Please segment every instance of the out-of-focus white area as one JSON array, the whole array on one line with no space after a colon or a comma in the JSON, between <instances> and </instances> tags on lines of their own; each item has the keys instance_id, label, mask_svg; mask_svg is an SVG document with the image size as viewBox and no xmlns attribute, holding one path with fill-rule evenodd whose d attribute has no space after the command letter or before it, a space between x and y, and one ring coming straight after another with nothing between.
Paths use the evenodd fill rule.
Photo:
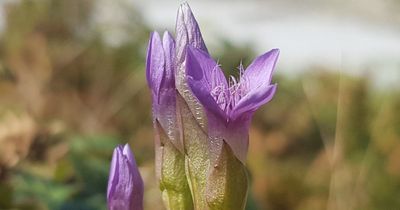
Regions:
<instances>
[{"instance_id":1,"label":"out-of-focus white area","mask_svg":"<svg viewBox=\"0 0 400 210\"><path fill-rule=\"evenodd\" d=\"M298 1L292 0L274 0L270 1L252 0L241 1L237 0L230 1L226 0L215 1L209 0L188 1L200 25L204 37L210 52L217 52L223 39L231 41L239 45L250 44L256 53L260 54L273 48L281 48L281 55L278 65L279 71L291 75L295 75L314 66L340 71L344 71L357 75L366 75L372 78L378 86L387 87L400 87L400 2L395 0L356 0L352 1L342 0L321 1L313 0ZM126 36L121 30L130 20L126 13L128 6L140 12L145 22L152 29L174 31L174 27L177 9L182 1L170 0L100 0L94 17L95 21L103 25L107 40L112 44L119 44ZM1 5L12 0L0 0L0 31L4 24L3 11Z\"/></svg>"},{"instance_id":2,"label":"out-of-focus white area","mask_svg":"<svg viewBox=\"0 0 400 210\"><path fill-rule=\"evenodd\" d=\"M304 1L285 0L263 1L258 0L242 1L215 1L209 0L195 1L188 1L200 25L207 44L212 52L218 49L221 38L230 40L239 44L250 44L258 54L262 53L272 48L281 48L281 56L278 66L280 71L289 74L294 74L316 65L339 71L346 71L358 75L366 75L376 81L376 85L388 87L400 86L400 2L396 1L366 0L347 1L343 0L323 1L308 0ZM130 0L138 7L150 27L161 30L166 29L173 30L175 22L175 14L181 1L167 0L163 1L149 0L144 1Z\"/></svg>"}]
</instances>

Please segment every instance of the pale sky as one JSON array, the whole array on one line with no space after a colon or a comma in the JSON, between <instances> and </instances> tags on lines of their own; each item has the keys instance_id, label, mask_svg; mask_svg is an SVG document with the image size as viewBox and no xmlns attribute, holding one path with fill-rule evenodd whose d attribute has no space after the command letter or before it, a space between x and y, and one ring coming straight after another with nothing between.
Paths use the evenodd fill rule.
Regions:
<instances>
[{"instance_id":1,"label":"pale sky","mask_svg":"<svg viewBox=\"0 0 400 210\"><path fill-rule=\"evenodd\" d=\"M377 80L378 85L400 86L400 27L394 27L400 25L400 7L386 4L390 1L371 0L367 1L342 1L338 0L321 3L321 1L283 1L261 1L257 0L249 1L194 1L189 2L202 30L203 35L207 44L211 49L218 50L219 38L227 39L240 44L250 44L258 54L265 52L272 48L280 48L281 54L279 64L280 70L287 74L295 74L315 65L332 67L338 70L358 75L367 74ZM181 1L168 0L164 1L149 0L145 1L129 0L138 6L150 28L169 29L173 31L176 11Z\"/></svg>"},{"instance_id":2,"label":"pale sky","mask_svg":"<svg viewBox=\"0 0 400 210\"><path fill-rule=\"evenodd\" d=\"M289 75L295 75L314 66L328 67L337 71L345 71L350 74L361 75L365 74L375 79L377 86L394 87L400 88L400 11L400 3L393 0L355 0L351 1L343 0L318 1L314 0L297 1L293 0L272 0L268 1L256 0L235 0L231 1L223 0L216 1L210 0L188 0L201 28L203 36L211 53L218 51L221 39L226 39L238 44L250 44L256 53L260 54L273 48L279 48L281 52L278 68L279 71ZM170 0L99 0L98 10L94 17L100 24L105 23L111 25L126 20L126 15L121 11L121 7L131 6L140 12L149 28L174 31L174 27L177 9L182 1ZM106 32L112 43L119 39L119 34L110 27L106 27ZM3 24L1 4L8 0L0 0L0 30Z\"/></svg>"}]
</instances>

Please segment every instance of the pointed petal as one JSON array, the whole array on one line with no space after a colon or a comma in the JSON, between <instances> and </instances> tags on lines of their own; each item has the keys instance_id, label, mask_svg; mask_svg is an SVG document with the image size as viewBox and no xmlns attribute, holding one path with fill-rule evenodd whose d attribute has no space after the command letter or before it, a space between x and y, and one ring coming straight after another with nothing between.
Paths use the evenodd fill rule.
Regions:
<instances>
[{"instance_id":1,"label":"pointed petal","mask_svg":"<svg viewBox=\"0 0 400 210\"><path fill-rule=\"evenodd\" d=\"M254 89L266 83L269 84L271 83L271 80L274 69L279 55L279 49L274 49L256 58L247 68L243 75L243 81L247 83L247 84L250 89Z\"/></svg>"},{"instance_id":2,"label":"pointed petal","mask_svg":"<svg viewBox=\"0 0 400 210\"><path fill-rule=\"evenodd\" d=\"M264 85L259 87L254 90L252 90L242 98L234 108L230 114L230 118L233 120L237 119L238 117L243 115L247 113L252 113L256 111L259 107L268 102L272 99L275 93L277 84L272 84L274 85Z\"/></svg>"},{"instance_id":3,"label":"pointed petal","mask_svg":"<svg viewBox=\"0 0 400 210\"><path fill-rule=\"evenodd\" d=\"M175 42L171 34L167 31L165 31L163 37L163 48L165 60L165 74L163 78L162 85L161 83L162 88L174 88L175 86Z\"/></svg>"},{"instance_id":4,"label":"pointed petal","mask_svg":"<svg viewBox=\"0 0 400 210\"><path fill-rule=\"evenodd\" d=\"M150 35L150 36L147 48L146 63L146 77L149 88L151 88L153 87L152 80L150 76L151 72L151 67L150 69L151 63L151 58L153 42L153 37L156 32L152 32Z\"/></svg>"},{"instance_id":5,"label":"pointed petal","mask_svg":"<svg viewBox=\"0 0 400 210\"><path fill-rule=\"evenodd\" d=\"M188 4L189 3L183 3L178 10L178 13L176 23L176 29L177 51L177 56L178 62L183 62L185 59L185 51L187 45L191 45L206 52L208 52L204 42L197 22Z\"/></svg>"},{"instance_id":6,"label":"pointed petal","mask_svg":"<svg viewBox=\"0 0 400 210\"><path fill-rule=\"evenodd\" d=\"M153 32L150 37L147 54L146 71L146 75L148 83L149 86L152 91L153 94L158 95L159 92L162 79L163 78L165 73L164 68L165 61L164 52L161 39L158 33L157 32Z\"/></svg>"},{"instance_id":7,"label":"pointed petal","mask_svg":"<svg viewBox=\"0 0 400 210\"><path fill-rule=\"evenodd\" d=\"M136 161L131 150L129 145L127 144L125 144L122 149L122 154L133 168L137 168ZM120 148L119 150L121 150L121 145Z\"/></svg>"},{"instance_id":8,"label":"pointed petal","mask_svg":"<svg viewBox=\"0 0 400 210\"><path fill-rule=\"evenodd\" d=\"M137 209L142 208L143 204L142 205L143 200L144 186L140 173L137 166L136 161L132 152L129 145L125 144L123 148L122 154L123 154L126 161L128 165L127 167L130 169L129 175L131 180L133 180L129 183L131 184L132 192L131 198L130 200L132 209Z\"/></svg>"},{"instance_id":9,"label":"pointed petal","mask_svg":"<svg viewBox=\"0 0 400 210\"><path fill-rule=\"evenodd\" d=\"M120 155L118 154L120 150L121 149L115 149L113 152L112 159L109 172L108 186L107 191L107 198L110 198L110 195L114 193L116 185L116 182L118 182L118 175L119 177L118 170L118 165L117 163L119 160ZM119 145L117 148L120 147Z\"/></svg>"},{"instance_id":10,"label":"pointed petal","mask_svg":"<svg viewBox=\"0 0 400 210\"><path fill-rule=\"evenodd\" d=\"M206 53L193 47L188 46L187 51L186 62L187 80L190 87L193 93L198 99L205 108L211 111L222 118L226 118L226 114L218 105L215 100L211 95L212 88L213 88L212 84L213 80L217 79L221 81L220 85L224 86L225 90L228 86L226 80L221 70L218 66L216 62Z\"/></svg>"}]
</instances>

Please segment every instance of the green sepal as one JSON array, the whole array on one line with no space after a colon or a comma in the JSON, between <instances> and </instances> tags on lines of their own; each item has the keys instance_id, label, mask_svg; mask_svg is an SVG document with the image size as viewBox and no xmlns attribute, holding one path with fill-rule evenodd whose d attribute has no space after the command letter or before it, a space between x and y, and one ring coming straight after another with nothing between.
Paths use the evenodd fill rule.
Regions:
<instances>
[{"instance_id":1,"label":"green sepal","mask_svg":"<svg viewBox=\"0 0 400 210\"><path fill-rule=\"evenodd\" d=\"M207 202L210 210L244 210L247 198L248 187L248 183L247 172L246 168L240 160L236 158L228 144L223 140L221 152L216 161L214 166L210 167L210 173L207 181L206 194Z\"/></svg>"},{"instance_id":2,"label":"green sepal","mask_svg":"<svg viewBox=\"0 0 400 210\"><path fill-rule=\"evenodd\" d=\"M158 121L156 121L155 125L158 132L160 142L161 162L160 178L159 182L162 193L162 198L167 209L170 210L189 210L193 209L193 203L191 194L187 179L185 173L185 156L173 145Z\"/></svg>"},{"instance_id":3,"label":"green sepal","mask_svg":"<svg viewBox=\"0 0 400 210\"><path fill-rule=\"evenodd\" d=\"M207 210L208 206L206 200L205 194L208 171L210 165L209 150L209 143L207 135L199 124L188 106L186 102L178 92L177 95L178 119L178 123L181 127L183 141L185 153L185 167L188 181L192 194L193 198L194 208L200 210Z\"/></svg>"}]
</instances>

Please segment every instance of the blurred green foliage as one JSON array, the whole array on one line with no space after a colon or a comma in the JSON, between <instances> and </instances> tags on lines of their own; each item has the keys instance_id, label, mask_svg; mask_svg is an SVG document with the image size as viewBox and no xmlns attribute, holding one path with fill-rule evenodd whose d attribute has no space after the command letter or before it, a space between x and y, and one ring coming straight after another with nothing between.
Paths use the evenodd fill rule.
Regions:
<instances>
[{"instance_id":1,"label":"blurred green foliage","mask_svg":"<svg viewBox=\"0 0 400 210\"><path fill-rule=\"evenodd\" d=\"M106 209L105 198L109 163L113 148L119 143L129 142L135 154L146 185L145 209L163 209L155 181L153 169L153 140L149 92L146 87L144 72L145 53L149 31L135 8L120 5L128 21L117 26L106 26L97 22L94 14L98 13L99 3L93 0L24 0L6 4L6 25L0 40L0 209ZM248 166L252 185L247 209L299 210L318 209L397 209L400 205L400 90L378 90L371 88L369 78L357 78L315 67L297 77L289 77L278 74L274 79L279 85L275 99L256 113L250 135L250 147ZM240 46L224 41L223 50L216 56L225 70L236 69L241 59L246 66L254 54L249 46ZM125 35L116 43L108 41L114 29ZM228 71L235 74L239 71Z\"/></svg>"}]
</instances>

